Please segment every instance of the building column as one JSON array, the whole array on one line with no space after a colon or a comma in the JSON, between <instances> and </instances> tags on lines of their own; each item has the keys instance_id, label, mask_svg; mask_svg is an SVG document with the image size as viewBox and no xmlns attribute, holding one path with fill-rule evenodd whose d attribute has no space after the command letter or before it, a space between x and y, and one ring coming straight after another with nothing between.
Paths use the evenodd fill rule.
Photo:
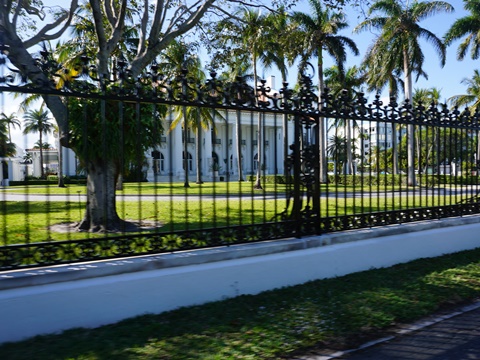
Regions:
<instances>
[{"instance_id":1,"label":"building column","mask_svg":"<svg viewBox=\"0 0 480 360\"><path fill-rule=\"evenodd\" d=\"M281 128L277 128L274 134L274 139L275 143L273 144L272 145L277 147L276 160L277 169L274 169L273 168L274 173L275 171L276 170L277 174L283 174L284 172L284 152L283 133L283 129Z\"/></svg>"},{"instance_id":2,"label":"building column","mask_svg":"<svg viewBox=\"0 0 480 360\"><path fill-rule=\"evenodd\" d=\"M202 160L203 173L204 175L209 177L213 175L213 172L211 171L212 159L212 140L211 127L209 126L207 130L201 130L205 132L203 137L204 141L204 151L202 155L204 160L203 162Z\"/></svg>"},{"instance_id":3,"label":"building column","mask_svg":"<svg viewBox=\"0 0 480 360\"><path fill-rule=\"evenodd\" d=\"M153 162L152 151L156 150L153 148L150 149L149 148L146 154L147 168L147 175L146 177L148 182L154 182L155 180L155 175L153 169Z\"/></svg>"},{"instance_id":4,"label":"building column","mask_svg":"<svg viewBox=\"0 0 480 360\"><path fill-rule=\"evenodd\" d=\"M229 170L232 175L238 175L239 171L237 166L238 162L237 145L237 131L236 126L231 126L231 134L230 139L226 140L230 143L231 140L231 150L228 157L232 156L232 161L231 163L232 165ZM227 159L228 164L230 165L230 159Z\"/></svg>"},{"instance_id":5,"label":"building column","mask_svg":"<svg viewBox=\"0 0 480 360\"><path fill-rule=\"evenodd\" d=\"M173 152L170 156L171 162L169 159L169 166L171 167L170 171L172 172L174 176L178 176L180 180L184 180L183 160L182 153L183 155L182 134L182 127L178 124L173 130L172 138L173 142L172 146Z\"/></svg>"}]
</instances>

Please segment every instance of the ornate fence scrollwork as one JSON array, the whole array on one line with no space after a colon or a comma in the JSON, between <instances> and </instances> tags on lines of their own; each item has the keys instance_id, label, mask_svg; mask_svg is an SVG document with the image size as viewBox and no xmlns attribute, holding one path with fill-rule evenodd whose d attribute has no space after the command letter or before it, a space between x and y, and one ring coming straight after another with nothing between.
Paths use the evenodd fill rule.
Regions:
<instances>
[{"instance_id":1,"label":"ornate fence scrollwork","mask_svg":"<svg viewBox=\"0 0 480 360\"><path fill-rule=\"evenodd\" d=\"M26 74L26 67L15 68L8 63L5 49L0 46L0 97L7 93L36 94L64 99L100 100L103 104L102 112L106 112L105 103L118 102L125 120L127 107L138 109L142 103L152 108L193 107L236 113L248 113L250 118L269 115L276 142L280 137L279 129L283 126L282 147L276 152L283 152L284 173L275 175L275 181L282 176L286 193L275 192L275 216L243 217L240 221L217 224L215 219L207 229L202 224L193 229L188 226L179 230L163 228L151 233L112 235L96 238L87 236L78 240L30 242L19 244L0 243L0 270L6 270L187 250L309 235L480 213L478 178L480 157L480 150L475 158L471 147L478 142L480 112L456 109L449 110L446 106L398 104L394 98L384 105L379 95L369 104L364 94L343 92L336 96L326 89L319 100L311 77L304 74L300 77L298 90L292 90L286 82L278 93L262 79L254 89L242 76L231 82L221 80L213 70L205 81L196 81L185 69L172 79L160 72L160 67L155 62L139 77L133 79L126 59L120 55L114 60L110 75L102 74L86 55L82 56L79 64L72 71L56 62L50 53L42 50L34 65L37 70L34 74ZM419 148L425 141L428 152L418 155L417 175L420 180L418 187L403 185L404 173L388 174L386 163L387 151L381 152L380 140L369 145L377 148L379 155L375 160L371 150L369 160L362 153L357 161L358 175L341 173L329 174L331 181L338 181L334 190L328 190L329 184L321 184L321 160L327 155L320 153L320 128L339 121L368 125L368 131L405 126L414 126ZM217 160L227 168L224 178L231 181L232 150L225 138L223 143L215 143L209 151L225 145L227 150ZM471 174L440 174L440 167L455 161L465 163ZM444 199L442 204L428 202L410 205L411 198L426 198L430 195ZM251 136L251 147L260 152L261 144ZM434 167L429 165L423 158L436 156ZM232 129L233 121L222 119L227 131ZM239 148L248 148L247 141L239 137ZM328 206L342 206L342 211L330 212ZM232 195L227 193L222 201L229 202ZM252 199L263 199L252 191ZM244 213L255 212L251 209L242 209ZM185 132L185 149L189 146ZM460 191L463 198L455 200ZM257 125L250 124L253 133ZM396 143L397 149L406 146ZM137 111L136 120L142 118ZM87 125L86 113L82 115ZM264 202L268 195L262 194Z\"/></svg>"}]
</instances>

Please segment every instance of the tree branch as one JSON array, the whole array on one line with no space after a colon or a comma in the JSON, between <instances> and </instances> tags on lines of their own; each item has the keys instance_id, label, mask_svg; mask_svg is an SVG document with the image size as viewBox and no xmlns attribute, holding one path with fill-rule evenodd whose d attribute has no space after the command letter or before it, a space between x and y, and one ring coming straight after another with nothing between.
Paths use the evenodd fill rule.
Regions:
<instances>
[{"instance_id":1,"label":"tree branch","mask_svg":"<svg viewBox=\"0 0 480 360\"><path fill-rule=\"evenodd\" d=\"M117 20L112 30L112 34L110 38L107 43L106 50L109 57L113 51L122 37L124 29L125 20L127 9L127 4L128 0L122 0L121 6L117 15Z\"/></svg>"},{"instance_id":2,"label":"tree branch","mask_svg":"<svg viewBox=\"0 0 480 360\"><path fill-rule=\"evenodd\" d=\"M97 38L99 42L99 48L105 47L106 43L106 39L105 30L102 20L102 13L99 2L96 0L89 0L90 5L91 5L93 17L94 19L94 24L97 36Z\"/></svg>"},{"instance_id":3,"label":"tree branch","mask_svg":"<svg viewBox=\"0 0 480 360\"><path fill-rule=\"evenodd\" d=\"M45 25L37 34L30 39L24 41L24 45L27 49L37 44L42 41L46 41L55 39L61 36L70 25L76 10L78 7L78 0L72 0L69 11L64 13L63 15L56 19L53 23ZM63 26L56 32L52 34L47 34L47 32L58 27L58 26L64 22Z\"/></svg>"},{"instance_id":4,"label":"tree branch","mask_svg":"<svg viewBox=\"0 0 480 360\"><path fill-rule=\"evenodd\" d=\"M141 17L140 28L139 39L139 43L137 49L137 54L138 54L142 53L145 49L146 48L147 26L149 18L149 2L148 0L144 0L144 9L143 14Z\"/></svg>"},{"instance_id":5,"label":"tree branch","mask_svg":"<svg viewBox=\"0 0 480 360\"><path fill-rule=\"evenodd\" d=\"M169 1L167 0L167 4L165 4L163 0L157 0L153 17L153 22L150 31L149 40L148 38L149 45L150 47L150 43L155 42L158 37L160 34L162 28L165 15L167 10L169 6Z\"/></svg>"},{"instance_id":6,"label":"tree branch","mask_svg":"<svg viewBox=\"0 0 480 360\"><path fill-rule=\"evenodd\" d=\"M114 8L113 0L109 0L111 1L105 1L103 2L104 6L103 7L108 21L111 25L113 28L113 25L117 22L117 18L113 12Z\"/></svg>"},{"instance_id":7,"label":"tree branch","mask_svg":"<svg viewBox=\"0 0 480 360\"><path fill-rule=\"evenodd\" d=\"M18 18L20 14L20 9L21 11L22 7L23 0L20 0L17 5L14 15L12 19L12 24L13 24L15 29L17 28L17 24ZM11 10L11 5L10 8Z\"/></svg>"}]
</instances>

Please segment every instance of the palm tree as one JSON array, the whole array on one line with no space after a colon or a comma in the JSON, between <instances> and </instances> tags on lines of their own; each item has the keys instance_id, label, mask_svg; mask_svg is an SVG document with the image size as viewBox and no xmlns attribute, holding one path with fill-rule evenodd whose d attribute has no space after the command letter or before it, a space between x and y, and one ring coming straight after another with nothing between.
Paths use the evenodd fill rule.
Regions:
<instances>
[{"instance_id":1,"label":"palm tree","mask_svg":"<svg viewBox=\"0 0 480 360\"><path fill-rule=\"evenodd\" d=\"M0 158L14 156L16 153L16 148L15 144L10 141L9 140L7 125L6 123L0 123ZM9 173L8 172L8 167L6 162L0 159L0 179L3 179L5 172Z\"/></svg>"},{"instance_id":2,"label":"palm tree","mask_svg":"<svg viewBox=\"0 0 480 360\"><path fill-rule=\"evenodd\" d=\"M468 110L472 113L479 109L480 103L480 71L476 69L472 78L464 78L460 83L467 85L466 94L457 95L450 97L447 101L454 106L458 107L463 106L468 106ZM477 130L477 167L480 163L480 132Z\"/></svg>"},{"instance_id":3,"label":"palm tree","mask_svg":"<svg viewBox=\"0 0 480 360\"><path fill-rule=\"evenodd\" d=\"M387 85L390 100L396 102L400 89L404 89L404 84L401 78L401 66L388 69L385 65L383 59L384 54L371 46L362 62L362 68L365 72L365 79L367 86L367 91L375 91L378 95ZM396 125L392 123L392 156L393 162L392 166L393 174L397 175L399 173L398 160L398 145L397 126L403 126L400 124Z\"/></svg>"},{"instance_id":4,"label":"palm tree","mask_svg":"<svg viewBox=\"0 0 480 360\"><path fill-rule=\"evenodd\" d=\"M9 115L4 114L3 112L0 116L0 124L2 124L6 125L8 132L8 136L10 144L12 142L11 137L11 127L15 128L16 127L20 128L21 126L20 120L16 117L16 113L14 112Z\"/></svg>"},{"instance_id":5,"label":"palm tree","mask_svg":"<svg viewBox=\"0 0 480 360\"><path fill-rule=\"evenodd\" d=\"M216 39L220 46L233 46L232 50L233 56L237 56L245 59L250 58L253 74L254 93L256 101L258 101L257 91L258 77L258 63L269 64L273 63L266 51L270 33L267 24L269 19L266 15L262 14L260 9L254 9L243 7L237 10L232 18L220 22L219 27L221 35ZM257 128L258 163L256 180L254 186L255 189L262 189L261 184L261 171L264 154L263 117L260 111L258 115ZM237 157L239 173L239 181L243 181L241 166L241 138L237 138ZM237 118L237 129L241 130L239 122L241 120ZM237 136L240 136L240 131L237 131Z\"/></svg>"},{"instance_id":6,"label":"palm tree","mask_svg":"<svg viewBox=\"0 0 480 360\"><path fill-rule=\"evenodd\" d=\"M343 72L343 65L346 60L346 50L347 46L355 55L358 55L358 49L354 41L347 37L338 35L339 31L348 27L348 25L342 13L334 13L327 8L323 8L320 1L312 0L308 0L310 7L310 14L295 11L292 15L293 22L297 24L298 28L292 36L297 39L297 47L293 50L294 58L300 57L300 66L303 70L311 58L317 58L317 63L319 102L319 107L321 107L321 97L324 87L324 79L323 68L324 61L323 56L325 52L334 58L339 70ZM325 155L326 145L326 125L321 118L318 130L319 145L320 151L319 157L320 175L320 182L327 182L327 164Z\"/></svg>"},{"instance_id":7,"label":"palm tree","mask_svg":"<svg viewBox=\"0 0 480 360\"><path fill-rule=\"evenodd\" d=\"M441 96L441 92L438 88L435 87L427 89L420 88L415 90L412 97L412 102L415 108L416 107L420 106L427 107L430 105L435 105L439 103ZM424 163L425 165L423 171L425 174L429 161L430 155L432 154L434 147L438 142L439 132L437 127L433 127L433 140L428 144L424 144L428 147L425 158ZM420 174L421 166L421 136L416 136L417 156L418 170ZM423 130L421 125L419 128L421 135ZM427 134L428 136L428 129Z\"/></svg>"},{"instance_id":8,"label":"palm tree","mask_svg":"<svg viewBox=\"0 0 480 360\"><path fill-rule=\"evenodd\" d=\"M201 172L201 146L202 148L201 133L202 129L207 130L211 128L215 129L214 118L221 119L224 117L216 110L200 107L177 106L174 111L176 115L170 126L170 130L172 130L181 123L184 133L184 161L185 181L184 186L189 188L188 173L188 134L189 130L195 131L196 155L196 183L202 183ZM162 62L158 65L168 73L177 78L181 75L183 69L187 70L186 75L191 83L202 83L205 79L205 74L202 68L200 60L195 53L196 44L188 44L180 41L176 41L171 44L167 50L162 56ZM187 91L187 89L182 90Z\"/></svg>"},{"instance_id":9,"label":"palm tree","mask_svg":"<svg viewBox=\"0 0 480 360\"><path fill-rule=\"evenodd\" d=\"M194 54L195 44L182 41L173 41L162 55L159 65L163 72L172 78L177 79L180 85L181 89L177 90L182 93L175 96L186 96L187 87L182 84L182 81L187 81L188 78L199 76L201 69L200 59ZM188 136L192 118L188 117L193 113L187 110L187 106L178 106L173 110L177 115L175 119L171 124L170 131L172 131L178 124L182 123L183 133L183 163L185 180L184 187L190 187L189 183L188 142ZM198 151L199 146L196 147Z\"/></svg>"},{"instance_id":10,"label":"palm tree","mask_svg":"<svg viewBox=\"0 0 480 360\"><path fill-rule=\"evenodd\" d=\"M34 144L34 149L42 149L47 150L52 148L51 144L47 142L43 142L41 143L38 139Z\"/></svg>"},{"instance_id":11,"label":"palm tree","mask_svg":"<svg viewBox=\"0 0 480 360\"><path fill-rule=\"evenodd\" d=\"M43 135L46 135L52 132L54 125L50 121L51 119L48 111L43 109L41 105L40 109L27 111L24 116L24 128L23 133L26 134L39 132L39 144L43 144ZM41 176L43 179L44 175L43 160L43 150L41 145L40 148L40 154Z\"/></svg>"},{"instance_id":12,"label":"palm tree","mask_svg":"<svg viewBox=\"0 0 480 360\"><path fill-rule=\"evenodd\" d=\"M423 74L422 70L424 57L419 40L422 38L431 43L440 58L441 67L445 64L446 52L445 44L435 34L419 25L420 21L442 11L449 12L453 11L453 7L448 3L443 1L421 1L405 2L398 0L378 0L370 8L367 15L371 17L359 24L353 31L358 32L371 29L376 29L382 31L370 49L381 55L383 66L390 72L395 69L403 71L405 85L405 99L411 102L413 89L412 73ZM416 185L414 169L414 129L412 124L407 127L408 173L408 185ZM377 14L379 16L371 16Z\"/></svg>"},{"instance_id":13,"label":"palm tree","mask_svg":"<svg viewBox=\"0 0 480 360\"><path fill-rule=\"evenodd\" d=\"M448 101L451 105L459 107L462 106L468 106L470 111L470 112L474 112L480 105L480 70L474 70L474 75L470 78L466 78L462 79L461 83L466 85L466 94L461 94L450 97Z\"/></svg>"},{"instance_id":14,"label":"palm tree","mask_svg":"<svg viewBox=\"0 0 480 360\"><path fill-rule=\"evenodd\" d=\"M265 36L264 52L262 58L262 62L265 68L269 68L274 64L280 72L282 78L282 82L286 82L288 73L287 58L289 63L292 64L291 44L293 39L291 35L295 27L292 23L290 18L284 7L281 7L278 11L269 14L266 19L266 27L265 32L267 36Z\"/></svg>"},{"instance_id":15,"label":"palm tree","mask_svg":"<svg viewBox=\"0 0 480 360\"><path fill-rule=\"evenodd\" d=\"M465 38L459 46L457 50L457 57L460 61L464 59L470 46L471 46L470 56L473 60L478 59L480 54L480 0L464 0L464 8L470 12L470 15L457 19L444 36L445 44L450 45L455 40L457 40L465 36Z\"/></svg>"},{"instance_id":16,"label":"palm tree","mask_svg":"<svg viewBox=\"0 0 480 360\"><path fill-rule=\"evenodd\" d=\"M288 13L286 11L284 7L282 7L275 13L270 14L268 17L268 25L270 33L277 36L270 36L266 46L267 50L267 55L265 60L266 65L275 64L282 76L282 84L286 84L287 82L288 65L292 66L296 55L293 50L295 47L295 39L293 35L295 33L296 27ZM283 126L283 154L284 162L288 157L288 115L284 114L282 128ZM288 175L287 166L284 166L284 175L286 179Z\"/></svg>"},{"instance_id":17,"label":"palm tree","mask_svg":"<svg viewBox=\"0 0 480 360\"><path fill-rule=\"evenodd\" d=\"M334 175L338 175L340 171L339 169L342 169L347 161L347 139L343 136L335 134L329 138L328 145L326 149L327 156L334 160Z\"/></svg>"},{"instance_id":18,"label":"palm tree","mask_svg":"<svg viewBox=\"0 0 480 360\"><path fill-rule=\"evenodd\" d=\"M347 69L343 74L337 66L333 66L325 70L325 83L334 96L340 96L346 90L346 95L349 100L354 100L357 92L364 83L364 75L358 67L354 66ZM358 128L358 123L355 121L339 118L331 125L336 127L341 126L345 127L346 141L347 159L345 168L346 174L354 174L352 144L352 128Z\"/></svg>"},{"instance_id":19,"label":"palm tree","mask_svg":"<svg viewBox=\"0 0 480 360\"><path fill-rule=\"evenodd\" d=\"M202 130L208 130L212 127L215 132L215 119L222 119L223 117L218 111L203 107L192 107L183 107L177 110L176 116L172 122L170 128L171 130L183 122L183 126L194 131L195 132L196 154L196 183L199 184L203 183L201 175L201 148L202 144L201 133ZM186 174L186 182L185 186L188 187L188 167L188 159L186 155L185 147L188 139L184 137L184 163ZM211 141L211 139L207 137L206 141Z\"/></svg>"},{"instance_id":20,"label":"palm tree","mask_svg":"<svg viewBox=\"0 0 480 360\"><path fill-rule=\"evenodd\" d=\"M10 141L9 138L9 131L8 131L6 123L1 123L0 121L0 157L7 157L14 156L16 153L16 148L15 144Z\"/></svg>"}]
</instances>

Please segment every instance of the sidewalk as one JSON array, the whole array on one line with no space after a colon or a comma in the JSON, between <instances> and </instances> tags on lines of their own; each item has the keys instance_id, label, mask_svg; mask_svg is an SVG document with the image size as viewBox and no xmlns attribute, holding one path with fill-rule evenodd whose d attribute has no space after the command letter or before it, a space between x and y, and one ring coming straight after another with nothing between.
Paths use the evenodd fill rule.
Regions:
<instances>
[{"instance_id":1,"label":"sidewalk","mask_svg":"<svg viewBox=\"0 0 480 360\"><path fill-rule=\"evenodd\" d=\"M363 345L359 348L331 354L322 354L320 350L317 355L312 355L301 357L297 357L291 360L328 360L333 359L360 360L463 360L480 359L480 301L442 316L432 317L403 328L394 334Z\"/></svg>"}]
</instances>

